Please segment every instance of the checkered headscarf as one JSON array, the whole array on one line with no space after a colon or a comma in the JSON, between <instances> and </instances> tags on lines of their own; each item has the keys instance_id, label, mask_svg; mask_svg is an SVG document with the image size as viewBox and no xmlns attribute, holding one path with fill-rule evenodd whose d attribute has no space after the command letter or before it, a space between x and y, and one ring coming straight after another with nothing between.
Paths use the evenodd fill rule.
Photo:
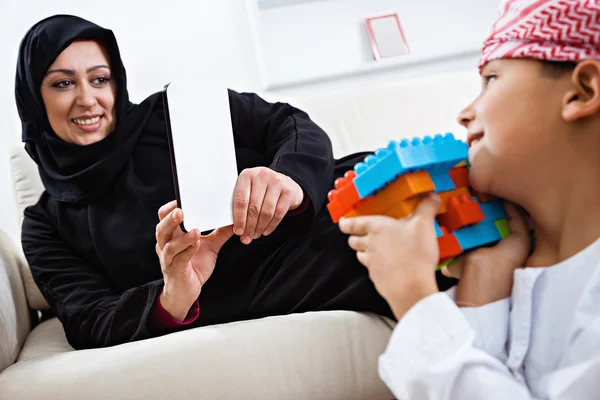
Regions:
<instances>
[{"instance_id":1,"label":"checkered headscarf","mask_svg":"<svg viewBox=\"0 0 600 400\"><path fill-rule=\"evenodd\" d=\"M499 9L499 17L493 25L491 35L485 40L479 64L479 71L489 61L501 58L529 58L552 61L579 61L585 59L600 59L600 0L503 0Z\"/></svg>"}]
</instances>

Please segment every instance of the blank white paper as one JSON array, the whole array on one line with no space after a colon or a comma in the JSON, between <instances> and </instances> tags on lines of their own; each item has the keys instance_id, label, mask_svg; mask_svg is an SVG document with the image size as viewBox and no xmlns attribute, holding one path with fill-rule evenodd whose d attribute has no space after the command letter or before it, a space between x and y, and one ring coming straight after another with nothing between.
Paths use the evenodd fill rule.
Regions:
<instances>
[{"instance_id":1,"label":"blank white paper","mask_svg":"<svg viewBox=\"0 0 600 400\"><path fill-rule=\"evenodd\" d=\"M184 80L171 83L166 89L171 129L172 141L181 201L180 205L184 213L184 228L189 231L195 228L204 231L233 224L232 207L233 194L238 176L227 87L216 80Z\"/></svg>"}]
</instances>

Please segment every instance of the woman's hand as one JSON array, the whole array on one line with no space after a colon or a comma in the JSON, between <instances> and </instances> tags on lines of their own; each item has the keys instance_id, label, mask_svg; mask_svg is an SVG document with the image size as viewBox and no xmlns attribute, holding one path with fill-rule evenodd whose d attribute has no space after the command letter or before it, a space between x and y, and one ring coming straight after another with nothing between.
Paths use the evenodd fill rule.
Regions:
<instances>
[{"instance_id":1,"label":"woman's hand","mask_svg":"<svg viewBox=\"0 0 600 400\"><path fill-rule=\"evenodd\" d=\"M351 248L357 251L357 259L368 268L370 277L379 293L385 298L398 320L419 300L438 291L435 276L435 270L439 257L439 250L434 227L434 220L440 204L439 196L433 195L420 201L414 213L407 218L399 219L383 216L368 216L342 219L339 223L341 231L350 235L348 243Z\"/></svg>"},{"instance_id":2,"label":"woman's hand","mask_svg":"<svg viewBox=\"0 0 600 400\"><path fill-rule=\"evenodd\" d=\"M506 202L505 206L511 235L501 241L493 247L486 247L477 249L458 258L448 266L442 269L442 274L459 279L456 289L455 300L458 306L475 307L480 306L509 297L511 294L515 269L524 266L529 254L531 246L530 234L526 219L514 204Z\"/></svg>"},{"instance_id":3,"label":"woman's hand","mask_svg":"<svg viewBox=\"0 0 600 400\"><path fill-rule=\"evenodd\" d=\"M177 320L183 321L187 315L190 308L199 297L202 286L210 277L214 270L218 254L222 246L233 234L231 225L217 229L207 236L202 236L196 228L185 234L181 229L180 224L183 220L183 211L177 207L176 201L172 201L161 207L158 213L160 222L156 225L156 252L159 257L164 280L164 287L160 298L161 304L165 310Z\"/></svg>"},{"instance_id":4,"label":"woman's hand","mask_svg":"<svg viewBox=\"0 0 600 400\"><path fill-rule=\"evenodd\" d=\"M241 237L242 243L247 244L263 235L268 235L274 231L288 211L296 209L302 203L304 195L302 188L289 177L265 167L244 169L238 178L234 193L233 207L234 229L235 234Z\"/></svg>"}]
</instances>

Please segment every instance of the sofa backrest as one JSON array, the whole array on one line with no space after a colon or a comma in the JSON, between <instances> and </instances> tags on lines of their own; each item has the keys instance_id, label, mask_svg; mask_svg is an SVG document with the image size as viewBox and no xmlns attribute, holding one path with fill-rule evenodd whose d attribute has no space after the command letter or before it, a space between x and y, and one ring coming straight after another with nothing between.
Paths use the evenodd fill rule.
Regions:
<instances>
[{"instance_id":1,"label":"sofa backrest","mask_svg":"<svg viewBox=\"0 0 600 400\"><path fill-rule=\"evenodd\" d=\"M24 261L21 254L14 246L8 235L0 231L0 373L15 362L19 354L31 327L31 321L20 270Z\"/></svg>"},{"instance_id":2,"label":"sofa backrest","mask_svg":"<svg viewBox=\"0 0 600 400\"><path fill-rule=\"evenodd\" d=\"M386 146L390 140L449 132L454 133L457 138L464 139L466 135L466 129L458 124L457 116L460 111L477 97L481 87L480 78L475 70L441 75L424 78L303 97L285 99L291 104L307 112L331 137L335 156L340 157L357 151L369 151Z\"/></svg>"}]
</instances>

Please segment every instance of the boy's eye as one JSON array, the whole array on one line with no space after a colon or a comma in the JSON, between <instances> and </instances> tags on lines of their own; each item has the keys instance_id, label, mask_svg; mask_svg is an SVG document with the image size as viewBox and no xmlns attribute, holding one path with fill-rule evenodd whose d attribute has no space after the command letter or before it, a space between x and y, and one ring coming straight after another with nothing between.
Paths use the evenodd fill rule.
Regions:
<instances>
[{"instance_id":1,"label":"boy's eye","mask_svg":"<svg viewBox=\"0 0 600 400\"><path fill-rule=\"evenodd\" d=\"M73 82L65 79L66 80L60 80L52 84L53 87L62 88L67 88L71 86L72 86Z\"/></svg>"},{"instance_id":2,"label":"boy's eye","mask_svg":"<svg viewBox=\"0 0 600 400\"><path fill-rule=\"evenodd\" d=\"M484 75L483 80L484 78L484 85L486 86L494 80L495 80L497 76L493 74L488 74L490 75Z\"/></svg>"}]
</instances>

